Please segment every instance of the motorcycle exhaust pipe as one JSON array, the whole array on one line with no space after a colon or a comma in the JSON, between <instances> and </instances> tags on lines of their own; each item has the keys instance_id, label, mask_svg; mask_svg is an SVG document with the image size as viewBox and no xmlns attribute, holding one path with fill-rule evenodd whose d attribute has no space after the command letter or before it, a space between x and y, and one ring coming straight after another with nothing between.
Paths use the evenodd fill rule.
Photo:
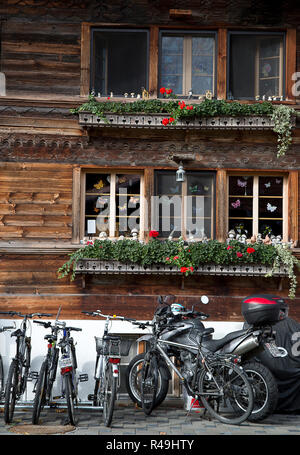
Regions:
<instances>
[{"instance_id":1,"label":"motorcycle exhaust pipe","mask_svg":"<svg viewBox=\"0 0 300 455\"><path fill-rule=\"evenodd\" d=\"M234 350L233 353L239 355L245 354L245 353L250 351L255 348L259 346L260 343L258 337L253 335L252 335L246 339L239 344Z\"/></svg>"}]
</instances>

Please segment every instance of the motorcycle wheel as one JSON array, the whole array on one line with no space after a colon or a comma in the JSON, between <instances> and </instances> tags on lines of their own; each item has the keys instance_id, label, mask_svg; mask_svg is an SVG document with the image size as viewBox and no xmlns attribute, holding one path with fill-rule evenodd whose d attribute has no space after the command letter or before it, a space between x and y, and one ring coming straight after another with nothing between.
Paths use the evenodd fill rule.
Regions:
<instances>
[{"instance_id":1,"label":"motorcycle wheel","mask_svg":"<svg viewBox=\"0 0 300 455\"><path fill-rule=\"evenodd\" d=\"M141 377L142 367L144 359L145 353L141 353L133 358L127 367L125 376L126 378L126 385L127 391L132 401L142 408L141 395ZM155 402L154 407L159 406L164 400L166 396L168 391L169 381L163 373L162 369L163 367L159 366L158 371L158 384Z\"/></svg>"},{"instance_id":2,"label":"motorcycle wheel","mask_svg":"<svg viewBox=\"0 0 300 455\"><path fill-rule=\"evenodd\" d=\"M254 401L254 407L252 412L248 419L249 421L254 422L261 421L273 413L276 409L278 398L278 389L276 381L269 369L259 362L252 361L242 364L243 368L247 375L253 389Z\"/></svg>"}]
</instances>

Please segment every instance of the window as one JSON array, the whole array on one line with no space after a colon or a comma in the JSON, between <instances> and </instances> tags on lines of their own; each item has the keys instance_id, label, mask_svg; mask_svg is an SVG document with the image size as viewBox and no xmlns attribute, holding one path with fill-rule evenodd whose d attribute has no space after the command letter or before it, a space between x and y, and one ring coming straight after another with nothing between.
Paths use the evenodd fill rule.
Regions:
<instances>
[{"instance_id":1,"label":"window","mask_svg":"<svg viewBox=\"0 0 300 455\"><path fill-rule=\"evenodd\" d=\"M284 35L281 33L273 34L245 33L231 32L229 35L229 86L228 99L253 99L259 95L261 100L264 95L266 100L270 97L280 97L284 95L284 89L283 73L284 63Z\"/></svg>"},{"instance_id":2,"label":"window","mask_svg":"<svg viewBox=\"0 0 300 455\"><path fill-rule=\"evenodd\" d=\"M112 238L122 235L129 237L133 229L137 229L141 236L143 233L140 210L143 205L143 175L136 172L132 173L127 171L113 172L108 173L97 171L91 172L89 171L84 174L84 182L85 186L84 197L85 216L84 217L84 235L87 236L91 231L93 235L98 236L102 231Z\"/></svg>"},{"instance_id":3,"label":"window","mask_svg":"<svg viewBox=\"0 0 300 455\"><path fill-rule=\"evenodd\" d=\"M246 234L248 238L259 233L262 234L263 239L267 235L279 235L285 240L287 240L287 178L282 176L248 175L235 175L229 177L229 230L233 230L237 233L242 234Z\"/></svg>"},{"instance_id":4,"label":"window","mask_svg":"<svg viewBox=\"0 0 300 455\"><path fill-rule=\"evenodd\" d=\"M91 57L92 61L91 82L91 88L95 90L96 95L100 94L109 96L111 92L115 95L122 96L126 93L130 94L133 93L137 94L142 92L143 88L147 88L148 83L147 79L148 69L148 30L122 30L92 29L92 50Z\"/></svg>"},{"instance_id":5,"label":"window","mask_svg":"<svg viewBox=\"0 0 300 455\"><path fill-rule=\"evenodd\" d=\"M194 95L204 95L208 89L213 95L215 91L215 64L215 34L197 34L193 33L187 34L164 32L161 35L160 64L160 86L170 88L178 95L188 95L189 90L192 89Z\"/></svg>"},{"instance_id":6,"label":"window","mask_svg":"<svg viewBox=\"0 0 300 455\"><path fill-rule=\"evenodd\" d=\"M209 238L214 238L215 232L215 174L208 172L187 171L185 182L176 182L176 173L173 171L157 171L155 181L155 191L156 197L154 207L154 225L157 229L162 237L168 237L171 233L174 238L181 236L186 239L190 238L199 239L206 237Z\"/></svg>"}]
</instances>

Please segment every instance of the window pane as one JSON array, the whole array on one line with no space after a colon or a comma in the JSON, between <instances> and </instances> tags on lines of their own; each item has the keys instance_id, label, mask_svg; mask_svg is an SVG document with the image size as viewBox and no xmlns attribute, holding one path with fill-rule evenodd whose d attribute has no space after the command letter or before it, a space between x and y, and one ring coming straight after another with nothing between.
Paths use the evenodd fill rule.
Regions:
<instances>
[{"instance_id":1,"label":"window pane","mask_svg":"<svg viewBox=\"0 0 300 455\"><path fill-rule=\"evenodd\" d=\"M229 67L230 71L229 80L229 95L236 99L243 98L253 99L256 95L263 96L279 96L282 92L282 83L281 76L282 58L281 51L283 40L282 36L253 35L249 34L242 35L236 34L230 36L230 58Z\"/></svg>"},{"instance_id":2,"label":"window pane","mask_svg":"<svg viewBox=\"0 0 300 455\"><path fill-rule=\"evenodd\" d=\"M96 232L94 235L98 236L101 231L109 233L110 200L110 175L108 174L86 173L86 184L85 207L85 235L88 235L87 228L88 220L95 220Z\"/></svg>"},{"instance_id":3,"label":"window pane","mask_svg":"<svg viewBox=\"0 0 300 455\"><path fill-rule=\"evenodd\" d=\"M133 229L140 230L140 175L130 174L118 174L116 177L116 236L123 235L130 235L132 230Z\"/></svg>"},{"instance_id":4,"label":"window pane","mask_svg":"<svg viewBox=\"0 0 300 455\"><path fill-rule=\"evenodd\" d=\"M234 230L238 234L246 234L248 237L252 235L253 229L253 176L229 176L229 230Z\"/></svg>"},{"instance_id":5,"label":"window pane","mask_svg":"<svg viewBox=\"0 0 300 455\"><path fill-rule=\"evenodd\" d=\"M164 172L156 175L156 194L158 198L156 201L156 212L158 216L158 230L161 237L169 237L171 231L174 238L181 236L181 228L182 220L181 222L182 204L182 184L176 181L176 176L175 172Z\"/></svg>"},{"instance_id":6,"label":"window pane","mask_svg":"<svg viewBox=\"0 0 300 455\"><path fill-rule=\"evenodd\" d=\"M171 88L174 93L182 93L183 62L183 37L169 36L163 36L162 39L161 71L161 86Z\"/></svg>"},{"instance_id":7,"label":"window pane","mask_svg":"<svg viewBox=\"0 0 300 455\"><path fill-rule=\"evenodd\" d=\"M147 83L147 44L148 36L146 31L123 31L94 31L93 66L93 73L92 86L98 94L99 91L102 95L109 95L111 91L115 95L124 95L125 92L130 93L141 93L142 87L146 87Z\"/></svg>"},{"instance_id":8,"label":"window pane","mask_svg":"<svg viewBox=\"0 0 300 455\"><path fill-rule=\"evenodd\" d=\"M263 177L259 177L259 229L263 236L268 235L282 235L283 225L283 177L271 177L265 176Z\"/></svg>"}]
</instances>

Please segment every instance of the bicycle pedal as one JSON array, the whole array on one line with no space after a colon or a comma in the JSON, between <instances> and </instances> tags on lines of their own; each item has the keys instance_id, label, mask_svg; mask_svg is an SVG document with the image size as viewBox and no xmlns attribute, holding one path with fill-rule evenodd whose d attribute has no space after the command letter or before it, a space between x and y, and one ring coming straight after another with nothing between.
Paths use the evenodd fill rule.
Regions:
<instances>
[{"instance_id":1,"label":"bicycle pedal","mask_svg":"<svg viewBox=\"0 0 300 455\"><path fill-rule=\"evenodd\" d=\"M79 377L79 382L84 382L88 381L88 374L80 374Z\"/></svg>"},{"instance_id":2,"label":"bicycle pedal","mask_svg":"<svg viewBox=\"0 0 300 455\"><path fill-rule=\"evenodd\" d=\"M31 371L28 376L27 381L37 380L39 376L38 372L36 371Z\"/></svg>"},{"instance_id":3,"label":"bicycle pedal","mask_svg":"<svg viewBox=\"0 0 300 455\"><path fill-rule=\"evenodd\" d=\"M93 401L94 399L94 394L89 394L87 398L89 402L90 401Z\"/></svg>"},{"instance_id":4,"label":"bicycle pedal","mask_svg":"<svg viewBox=\"0 0 300 455\"><path fill-rule=\"evenodd\" d=\"M52 400L53 399L54 400L58 400L64 397L60 396L53 396Z\"/></svg>"}]
</instances>

